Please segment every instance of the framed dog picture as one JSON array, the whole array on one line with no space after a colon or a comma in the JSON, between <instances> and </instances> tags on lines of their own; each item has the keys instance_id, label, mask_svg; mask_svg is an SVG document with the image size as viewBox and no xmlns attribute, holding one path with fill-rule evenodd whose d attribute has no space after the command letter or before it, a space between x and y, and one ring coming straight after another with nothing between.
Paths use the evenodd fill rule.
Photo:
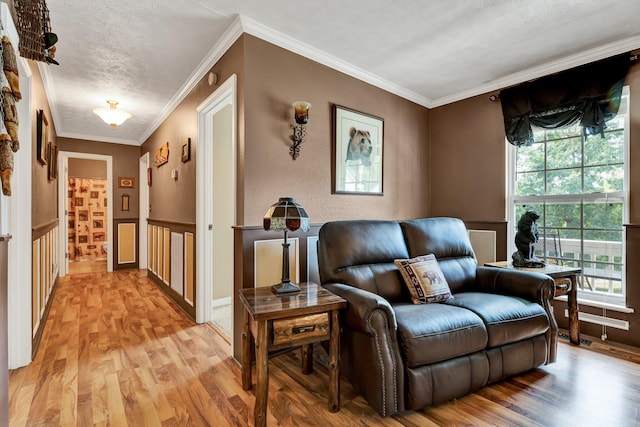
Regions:
<instances>
[{"instance_id":1,"label":"framed dog picture","mask_svg":"<svg viewBox=\"0 0 640 427\"><path fill-rule=\"evenodd\" d=\"M333 184L332 193L337 194L354 194L383 195L383 149L384 119L360 112L338 105L334 105L334 143L332 173L333 171Z\"/></svg>"}]
</instances>

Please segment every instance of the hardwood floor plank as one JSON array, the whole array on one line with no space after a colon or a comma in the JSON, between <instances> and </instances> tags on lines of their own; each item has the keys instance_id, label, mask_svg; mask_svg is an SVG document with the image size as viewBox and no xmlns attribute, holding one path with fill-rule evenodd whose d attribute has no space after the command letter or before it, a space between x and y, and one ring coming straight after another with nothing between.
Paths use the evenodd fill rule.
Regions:
<instances>
[{"instance_id":1,"label":"hardwood floor plank","mask_svg":"<svg viewBox=\"0 0 640 427\"><path fill-rule=\"evenodd\" d=\"M230 344L207 325L195 325L148 279L143 271L128 270L111 273L78 274L60 279L38 353L30 366L10 372L10 423L11 427L56 426L131 426L250 426L254 424L255 389L243 390L240 367L231 356ZM409 411L386 418L379 417L345 379L341 379L341 410L335 414L328 411L328 357L321 346L316 345L313 352L314 370L310 375L301 374L300 352L296 350L268 360L270 379L267 407L267 425L294 426L489 426L629 426L640 425L640 350L593 342L591 347L576 347L561 342L558 351L558 362L492 385L456 400L420 411Z\"/></svg>"}]
</instances>

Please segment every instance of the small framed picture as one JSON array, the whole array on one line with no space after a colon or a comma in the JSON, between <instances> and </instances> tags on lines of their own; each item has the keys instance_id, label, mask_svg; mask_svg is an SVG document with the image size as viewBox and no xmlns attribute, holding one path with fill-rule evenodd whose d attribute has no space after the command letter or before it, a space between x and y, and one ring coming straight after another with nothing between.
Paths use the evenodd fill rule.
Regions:
<instances>
[{"instance_id":1,"label":"small framed picture","mask_svg":"<svg viewBox=\"0 0 640 427\"><path fill-rule=\"evenodd\" d=\"M37 159L42 165L47 165L47 152L48 122L45 115L43 110L38 110L37 115L37 147L36 151Z\"/></svg>"},{"instance_id":2,"label":"small framed picture","mask_svg":"<svg viewBox=\"0 0 640 427\"><path fill-rule=\"evenodd\" d=\"M334 128L333 162L332 166L333 178L333 194L352 194L383 195L383 151L384 119L334 104Z\"/></svg>"},{"instance_id":3,"label":"small framed picture","mask_svg":"<svg viewBox=\"0 0 640 427\"><path fill-rule=\"evenodd\" d=\"M149 167L147 169L147 183L150 188L152 185L152 169L153 168Z\"/></svg>"},{"instance_id":4,"label":"small framed picture","mask_svg":"<svg viewBox=\"0 0 640 427\"><path fill-rule=\"evenodd\" d=\"M135 178L131 177L119 177L118 180L118 187L121 188L134 188L135 182Z\"/></svg>"},{"instance_id":5,"label":"small framed picture","mask_svg":"<svg viewBox=\"0 0 640 427\"><path fill-rule=\"evenodd\" d=\"M183 142L182 147L182 151L181 158L182 162L186 162L190 160L190 152L191 140L192 139L188 138Z\"/></svg>"},{"instance_id":6,"label":"small framed picture","mask_svg":"<svg viewBox=\"0 0 640 427\"><path fill-rule=\"evenodd\" d=\"M124 211L129 211L130 209L130 196L127 194L123 194L121 199L122 201L122 205L121 210Z\"/></svg>"}]
</instances>

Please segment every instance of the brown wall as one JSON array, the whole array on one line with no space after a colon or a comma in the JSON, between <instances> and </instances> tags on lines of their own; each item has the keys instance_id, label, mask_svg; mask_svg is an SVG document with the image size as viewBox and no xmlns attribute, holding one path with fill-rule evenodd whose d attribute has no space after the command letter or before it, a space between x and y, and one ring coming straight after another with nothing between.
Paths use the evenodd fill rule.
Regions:
<instances>
[{"instance_id":1,"label":"brown wall","mask_svg":"<svg viewBox=\"0 0 640 427\"><path fill-rule=\"evenodd\" d=\"M198 145L197 136L197 107L204 101L225 81L235 73L238 77L238 122L241 123L242 112L243 74L243 38L241 37L223 56L211 70L218 75L218 84L210 86L207 81L208 76L204 77L190 93L141 147L141 154L149 152L152 171L152 185L150 189L151 219L184 223L196 223L196 169ZM168 140L170 151L168 163L157 168L154 164L155 150ZM181 162L181 146L185 138L191 138L191 160L185 163ZM171 169L178 169L178 180L171 179ZM238 133L240 147L242 142L241 132Z\"/></svg>"},{"instance_id":2,"label":"brown wall","mask_svg":"<svg viewBox=\"0 0 640 427\"><path fill-rule=\"evenodd\" d=\"M489 101L489 94L485 94L431 110L430 147L430 216L456 216L479 223L499 223L505 221L507 205L507 164L506 157L507 149L500 103ZM581 309L601 316L607 314L630 322L630 332L607 328L609 340L640 346L640 293L636 284L640 276L640 268L635 261L640 258L640 188L640 96L633 96L640 92L640 65L636 65L631 70L626 82L631 86L630 168L630 208L629 223L635 225L627 229L627 306L634 308L635 314L624 314L592 308L583 305ZM592 336L601 337L601 326L581 322L582 332ZM566 327L563 304L556 304L559 324ZM515 250L513 242L507 242L506 253L499 253L498 257L503 259Z\"/></svg>"},{"instance_id":3,"label":"brown wall","mask_svg":"<svg viewBox=\"0 0 640 427\"><path fill-rule=\"evenodd\" d=\"M105 179L107 178L106 162L101 160L95 160L75 158L69 158L68 163L68 178L82 178Z\"/></svg>"},{"instance_id":4,"label":"brown wall","mask_svg":"<svg viewBox=\"0 0 640 427\"><path fill-rule=\"evenodd\" d=\"M49 140L55 144L57 143L56 132L51 113L39 70L35 62L29 60L31 72L33 73L32 80L32 144L32 226L36 227L58 218L57 205L57 180L48 181L47 166L40 164L36 158L37 146L37 110L43 110L48 122Z\"/></svg>"},{"instance_id":5,"label":"brown wall","mask_svg":"<svg viewBox=\"0 0 640 427\"><path fill-rule=\"evenodd\" d=\"M246 97L245 102L244 210L243 225L261 224L265 210L282 196L293 196L306 210L315 223L341 219L402 219L426 216L429 211L428 187L429 179L428 165L429 111L425 108L252 36L245 36ZM332 117L332 104L336 104L384 118L384 134L383 196L347 195L331 195ZM291 103L298 100L311 102L307 141L302 145L300 155L294 162L289 155L290 138L293 115Z\"/></svg>"},{"instance_id":6,"label":"brown wall","mask_svg":"<svg viewBox=\"0 0 640 427\"><path fill-rule=\"evenodd\" d=\"M91 141L69 138L59 137L57 143L60 151L106 155L112 156L113 194L113 213L114 219L139 218L139 167L140 147L127 145ZM118 177L135 177L135 188L118 188ZM121 196L126 193L130 195L130 211L121 211Z\"/></svg>"}]
</instances>

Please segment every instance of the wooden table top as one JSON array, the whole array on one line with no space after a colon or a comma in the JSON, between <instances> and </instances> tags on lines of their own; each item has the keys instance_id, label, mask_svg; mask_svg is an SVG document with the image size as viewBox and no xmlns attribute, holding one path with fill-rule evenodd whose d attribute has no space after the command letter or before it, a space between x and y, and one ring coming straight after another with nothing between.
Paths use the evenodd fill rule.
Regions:
<instances>
[{"instance_id":1,"label":"wooden table top","mask_svg":"<svg viewBox=\"0 0 640 427\"><path fill-rule=\"evenodd\" d=\"M500 261L498 262L484 263L485 266L513 269L522 271L537 272L542 273L548 275L552 277L560 277L577 274L581 273L582 269L578 267L573 267L561 266L552 264L548 264L543 267L538 268L516 267L513 266L512 261Z\"/></svg>"},{"instance_id":2,"label":"wooden table top","mask_svg":"<svg viewBox=\"0 0 640 427\"><path fill-rule=\"evenodd\" d=\"M300 292L290 293L279 296L274 294L269 287L249 288L239 289L239 295L240 299L252 318L257 321L281 318L302 315L343 308L346 306L346 300L332 293L326 289L312 282L303 282L298 284L301 290Z\"/></svg>"}]
</instances>

